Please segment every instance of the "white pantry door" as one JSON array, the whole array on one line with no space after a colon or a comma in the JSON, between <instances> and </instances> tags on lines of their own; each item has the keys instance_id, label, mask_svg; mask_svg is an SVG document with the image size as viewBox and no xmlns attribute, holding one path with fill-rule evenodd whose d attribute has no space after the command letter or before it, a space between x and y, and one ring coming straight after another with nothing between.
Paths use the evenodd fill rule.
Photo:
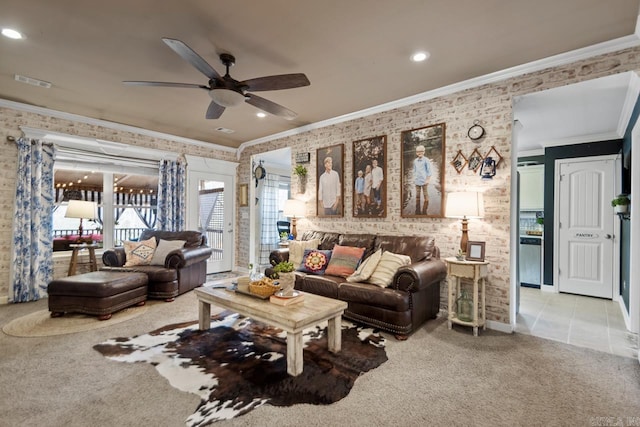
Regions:
<instances>
[{"instance_id":1,"label":"white pantry door","mask_svg":"<svg viewBox=\"0 0 640 427\"><path fill-rule=\"evenodd\" d=\"M615 158L592 160L582 158L559 161L559 190L558 199L559 203L558 268L558 290L562 292L612 299L613 295L614 235L614 213L610 205L615 193Z\"/></svg>"}]
</instances>

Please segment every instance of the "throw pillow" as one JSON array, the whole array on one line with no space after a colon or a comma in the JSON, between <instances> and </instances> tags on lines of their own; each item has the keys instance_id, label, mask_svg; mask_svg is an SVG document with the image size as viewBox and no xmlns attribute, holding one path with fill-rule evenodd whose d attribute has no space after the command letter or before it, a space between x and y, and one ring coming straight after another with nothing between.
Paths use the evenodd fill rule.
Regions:
<instances>
[{"instance_id":1,"label":"throw pillow","mask_svg":"<svg viewBox=\"0 0 640 427\"><path fill-rule=\"evenodd\" d=\"M377 266L382 256L382 251L383 250L379 249L363 261L354 273L345 279L349 282L361 282L365 281L371 277Z\"/></svg>"},{"instance_id":2,"label":"throw pillow","mask_svg":"<svg viewBox=\"0 0 640 427\"><path fill-rule=\"evenodd\" d=\"M396 254L389 252L384 252L375 270L368 280L369 283L377 285L381 287L386 287L390 285L396 272L402 266L411 264L411 258L406 255Z\"/></svg>"},{"instance_id":3,"label":"throw pillow","mask_svg":"<svg viewBox=\"0 0 640 427\"><path fill-rule=\"evenodd\" d=\"M186 242L185 240L166 240L160 239L157 246L150 263L152 265L157 265L164 266L166 257L171 252L183 248Z\"/></svg>"},{"instance_id":4,"label":"throw pillow","mask_svg":"<svg viewBox=\"0 0 640 427\"><path fill-rule=\"evenodd\" d=\"M345 277L345 278L354 273L364 253L365 248L335 245L331 255L331 258L326 270L325 274L334 276Z\"/></svg>"},{"instance_id":5,"label":"throw pillow","mask_svg":"<svg viewBox=\"0 0 640 427\"><path fill-rule=\"evenodd\" d=\"M303 259L305 249L317 249L320 242L320 239L312 239L307 241L299 241L293 240L289 241L289 261L293 263L295 267L296 266L300 265Z\"/></svg>"},{"instance_id":6,"label":"throw pillow","mask_svg":"<svg viewBox=\"0 0 640 427\"><path fill-rule=\"evenodd\" d=\"M312 274L316 274L320 275L324 273L330 261L332 251L328 250L321 250L307 249L304 253L303 259L298 270L307 273Z\"/></svg>"},{"instance_id":7,"label":"throw pillow","mask_svg":"<svg viewBox=\"0 0 640 427\"><path fill-rule=\"evenodd\" d=\"M124 246L126 258L126 262L123 266L127 267L141 265L149 265L151 261L156 248L156 242L155 237L151 237L150 239L138 242L130 241L124 241Z\"/></svg>"}]
</instances>

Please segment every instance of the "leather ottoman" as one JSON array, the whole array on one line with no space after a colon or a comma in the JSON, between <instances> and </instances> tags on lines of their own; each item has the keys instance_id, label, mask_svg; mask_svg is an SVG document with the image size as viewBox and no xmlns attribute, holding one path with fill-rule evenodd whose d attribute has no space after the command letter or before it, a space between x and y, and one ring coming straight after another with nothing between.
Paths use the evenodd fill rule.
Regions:
<instances>
[{"instance_id":1,"label":"leather ottoman","mask_svg":"<svg viewBox=\"0 0 640 427\"><path fill-rule=\"evenodd\" d=\"M97 271L53 280L48 285L48 306L52 317L62 316L65 312L95 315L101 320L110 319L113 313L133 305L144 305L147 298L147 289L148 277L145 273L129 272L111 272Z\"/></svg>"}]
</instances>

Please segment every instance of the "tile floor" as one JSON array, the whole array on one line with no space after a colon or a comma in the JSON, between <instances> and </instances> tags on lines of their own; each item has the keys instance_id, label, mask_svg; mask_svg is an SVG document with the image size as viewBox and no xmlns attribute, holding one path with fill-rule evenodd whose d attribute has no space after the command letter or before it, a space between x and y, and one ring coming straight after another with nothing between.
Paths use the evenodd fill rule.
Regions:
<instances>
[{"instance_id":1,"label":"tile floor","mask_svg":"<svg viewBox=\"0 0 640 427\"><path fill-rule=\"evenodd\" d=\"M533 288L520 287L520 309L517 318L516 332L528 334L627 357L637 358L638 352L638 336L627 331L621 311L619 303L609 300L562 293L552 293Z\"/></svg>"}]
</instances>

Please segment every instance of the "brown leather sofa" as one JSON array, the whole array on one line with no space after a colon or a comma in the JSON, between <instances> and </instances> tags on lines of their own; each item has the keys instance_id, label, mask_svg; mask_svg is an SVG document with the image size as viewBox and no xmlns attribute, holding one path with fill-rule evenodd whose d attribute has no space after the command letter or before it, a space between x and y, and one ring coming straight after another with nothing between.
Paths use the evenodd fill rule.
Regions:
<instances>
[{"instance_id":1,"label":"brown leather sofa","mask_svg":"<svg viewBox=\"0 0 640 427\"><path fill-rule=\"evenodd\" d=\"M318 249L327 250L333 249L334 245L362 247L366 248L363 260L379 249L394 253L408 255L411 259L411 264L400 268L396 273L390 286L385 288L367 283L349 283L345 278L326 275L315 275L297 272L295 288L302 291L342 300L348 303L348 307L344 314L346 318L391 332L399 339L404 339L428 320L436 317L440 308L440 282L446 278L446 265L440 258L440 253L432 236L380 236L372 234L345 234L317 231L306 231L300 240L321 239ZM288 260L288 249L282 248L271 252L270 261L272 265L284 260ZM271 277L273 272L267 268L266 275Z\"/></svg>"},{"instance_id":2,"label":"brown leather sofa","mask_svg":"<svg viewBox=\"0 0 640 427\"><path fill-rule=\"evenodd\" d=\"M155 237L157 242L161 240L185 240L186 242L183 248L170 252L165 259L164 266L152 265L144 265L128 267L124 267L126 260L124 247L116 247L104 252L102 259L104 266L100 271L125 271L146 273L148 277L148 297L173 301L175 297L202 285L206 280L206 262L212 253L212 249L206 245L206 235L197 231L187 231L177 232L150 230L145 230L140 237L140 241Z\"/></svg>"}]
</instances>

